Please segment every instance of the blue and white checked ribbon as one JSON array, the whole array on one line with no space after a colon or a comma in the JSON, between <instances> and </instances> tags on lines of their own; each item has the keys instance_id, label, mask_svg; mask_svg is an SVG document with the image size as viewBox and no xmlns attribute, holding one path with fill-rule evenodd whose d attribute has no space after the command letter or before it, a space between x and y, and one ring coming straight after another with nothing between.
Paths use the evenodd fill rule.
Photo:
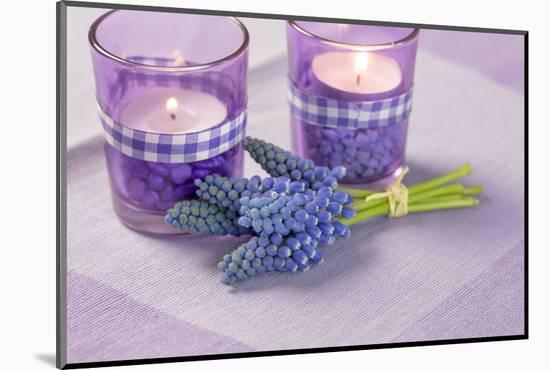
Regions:
<instances>
[{"instance_id":1,"label":"blue and white checked ribbon","mask_svg":"<svg viewBox=\"0 0 550 370\"><path fill-rule=\"evenodd\" d=\"M406 92L398 96L382 100L358 102L345 101L310 95L299 88L291 82L289 82L289 100L292 112L305 122L316 125L337 128L346 128L353 129L372 128L388 126L400 122L409 116L412 109L412 88Z\"/></svg>"},{"instance_id":2,"label":"blue and white checked ribbon","mask_svg":"<svg viewBox=\"0 0 550 370\"><path fill-rule=\"evenodd\" d=\"M99 114L107 142L127 156L147 161L165 163L188 163L208 159L225 152L241 142L244 138L246 119L246 111L241 112L238 116L231 120L227 120L212 128L198 132L182 134L166 134L146 132L129 128L114 121L98 106Z\"/></svg>"}]
</instances>

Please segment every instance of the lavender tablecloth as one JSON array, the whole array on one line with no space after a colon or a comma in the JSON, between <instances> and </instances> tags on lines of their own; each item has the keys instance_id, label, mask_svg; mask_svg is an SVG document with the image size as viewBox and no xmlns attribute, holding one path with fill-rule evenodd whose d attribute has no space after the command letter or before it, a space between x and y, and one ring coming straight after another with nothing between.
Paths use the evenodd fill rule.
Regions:
<instances>
[{"instance_id":1,"label":"lavender tablecloth","mask_svg":"<svg viewBox=\"0 0 550 370\"><path fill-rule=\"evenodd\" d=\"M353 229L352 238L327 249L325 263L301 274L267 274L231 289L220 284L216 264L223 254L240 244L243 239L188 236L161 238L140 235L119 224L111 208L108 180L103 156L101 135L93 135L69 147L68 167L68 362L82 362L249 351L523 334L524 167L522 37L423 31L417 62L414 105L406 154L411 171L408 181L436 175L470 161L476 170L467 183L482 183L487 190L480 208L416 215L396 220L378 219ZM252 67L249 80L249 133L289 148L289 116L285 98L286 57L280 52ZM262 173L258 166L247 158L245 175ZM79 124L69 116L69 133ZM270 37L284 37L284 32ZM93 100L82 103L94 106Z\"/></svg>"}]
</instances>

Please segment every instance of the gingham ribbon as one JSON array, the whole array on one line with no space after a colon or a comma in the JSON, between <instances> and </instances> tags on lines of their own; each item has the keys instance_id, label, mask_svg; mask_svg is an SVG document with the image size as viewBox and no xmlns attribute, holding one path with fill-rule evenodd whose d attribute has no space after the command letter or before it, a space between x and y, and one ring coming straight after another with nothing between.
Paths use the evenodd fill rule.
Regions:
<instances>
[{"instance_id":1,"label":"gingham ribbon","mask_svg":"<svg viewBox=\"0 0 550 370\"><path fill-rule=\"evenodd\" d=\"M227 105L234 105L234 83L230 77L218 72L207 71L191 75L174 73L164 74L152 73L146 70L132 69L123 69L117 74L109 88L111 106L104 109L98 104L100 120L104 129L106 139L108 143L123 153L134 158L153 162L170 163L188 163L208 159L224 152L241 142L244 138L246 121L246 110L231 120L227 120L212 128L198 132L181 134L172 134L152 133L133 129L122 125L111 118L107 112L114 111L114 107L121 102L128 88L134 86L169 86L194 89L213 93ZM159 66L174 66L174 59L168 58L150 58L135 56L128 59L138 63Z\"/></svg>"},{"instance_id":2,"label":"gingham ribbon","mask_svg":"<svg viewBox=\"0 0 550 370\"><path fill-rule=\"evenodd\" d=\"M337 127L353 129L382 127L391 125L399 122L408 117L412 109L412 88L398 96L382 100L374 101L354 102L332 99L319 96L310 95L297 87L294 83L289 82L289 100L292 112L304 121L310 124L339 128Z\"/></svg>"},{"instance_id":3,"label":"gingham ribbon","mask_svg":"<svg viewBox=\"0 0 550 370\"><path fill-rule=\"evenodd\" d=\"M185 163L194 162L211 158L228 150L243 141L246 121L246 110L231 120L227 120L212 128L198 132L182 134L169 134L151 133L129 128L118 123L111 119L98 104L99 114L107 142L127 156L147 161L166 163Z\"/></svg>"}]
</instances>

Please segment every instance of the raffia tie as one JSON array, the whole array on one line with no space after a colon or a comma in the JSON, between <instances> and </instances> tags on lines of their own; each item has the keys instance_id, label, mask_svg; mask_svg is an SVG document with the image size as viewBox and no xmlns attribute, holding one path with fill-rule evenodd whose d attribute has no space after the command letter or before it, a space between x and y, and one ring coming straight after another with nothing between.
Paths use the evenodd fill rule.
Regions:
<instances>
[{"instance_id":1,"label":"raffia tie","mask_svg":"<svg viewBox=\"0 0 550 370\"><path fill-rule=\"evenodd\" d=\"M389 217L392 218L402 217L408 214L408 188L402 183L403 177L407 174L409 170L408 166L405 166L402 171L393 183L387 187L385 192L376 193L366 197L366 202L378 199L388 199L389 207Z\"/></svg>"}]
</instances>

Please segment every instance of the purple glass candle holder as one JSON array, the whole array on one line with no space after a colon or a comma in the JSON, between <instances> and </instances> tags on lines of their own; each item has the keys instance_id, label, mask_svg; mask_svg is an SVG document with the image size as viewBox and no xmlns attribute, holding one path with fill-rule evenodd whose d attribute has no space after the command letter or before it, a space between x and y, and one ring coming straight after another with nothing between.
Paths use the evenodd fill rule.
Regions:
<instances>
[{"instance_id":1,"label":"purple glass candle holder","mask_svg":"<svg viewBox=\"0 0 550 370\"><path fill-rule=\"evenodd\" d=\"M322 165L332 167L339 165L345 166L348 170L343 182L351 184L364 184L387 178L396 173L403 166L409 115L411 109L413 77L419 29L410 28L289 21L287 27L287 35L292 138L293 151Z\"/></svg>"},{"instance_id":2,"label":"purple glass candle holder","mask_svg":"<svg viewBox=\"0 0 550 370\"><path fill-rule=\"evenodd\" d=\"M244 25L235 18L214 16L118 10L107 13L94 22L89 33L96 84L96 93L100 120L105 132L105 153L115 213L124 224L140 232L159 234L175 234L180 232L164 223L164 213L176 202L195 197L194 180L212 174L241 177L243 170L243 140L246 121L246 81L249 37Z\"/></svg>"}]
</instances>

